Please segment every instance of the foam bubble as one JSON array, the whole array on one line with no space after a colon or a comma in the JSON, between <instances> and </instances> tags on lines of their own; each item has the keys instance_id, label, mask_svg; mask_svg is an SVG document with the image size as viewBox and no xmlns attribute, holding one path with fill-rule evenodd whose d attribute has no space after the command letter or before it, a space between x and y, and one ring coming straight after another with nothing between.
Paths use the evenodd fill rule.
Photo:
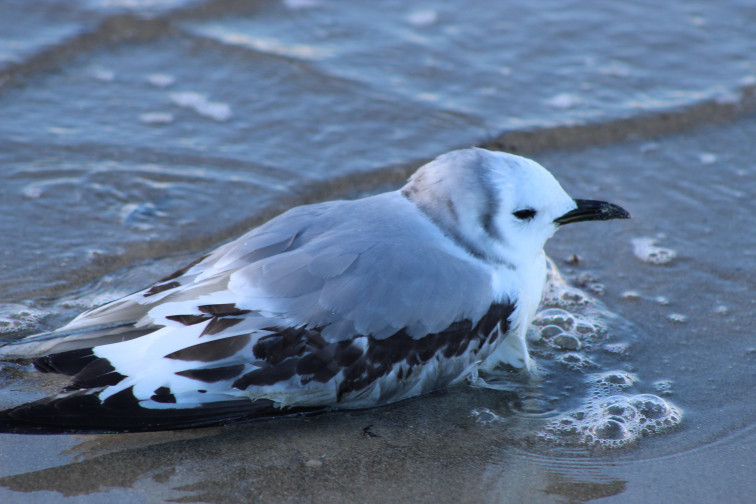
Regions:
<instances>
[{"instance_id":1,"label":"foam bubble","mask_svg":"<svg viewBox=\"0 0 756 504\"><path fill-rule=\"evenodd\" d=\"M471 411L470 415L475 418L476 422L486 424L501 421L501 417L487 408L482 407L480 408L476 408Z\"/></svg>"},{"instance_id":2,"label":"foam bubble","mask_svg":"<svg viewBox=\"0 0 756 504\"><path fill-rule=\"evenodd\" d=\"M561 93L552 97L546 101L547 104L555 108L564 109L572 108L576 106L582 102L582 99L578 96L568 93Z\"/></svg>"},{"instance_id":3,"label":"foam bubble","mask_svg":"<svg viewBox=\"0 0 756 504\"><path fill-rule=\"evenodd\" d=\"M169 124L174 121L174 117L172 114L163 112L149 112L140 114L139 119L141 123L152 125L160 125Z\"/></svg>"},{"instance_id":4,"label":"foam bubble","mask_svg":"<svg viewBox=\"0 0 756 504\"><path fill-rule=\"evenodd\" d=\"M21 304L10 303L0 305L0 334L7 334L30 330L36 328L40 319L43 317L43 313L37 310Z\"/></svg>"},{"instance_id":5,"label":"foam bubble","mask_svg":"<svg viewBox=\"0 0 756 504\"><path fill-rule=\"evenodd\" d=\"M532 324L538 326L555 326L567 331L571 330L576 326L575 317L565 310L558 308L550 308L540 311L534 318Z\"/></svg>"},{"instance_id":6,"label":"foam bubble","mask_svg":"<svg viewBox=\"0 0 756 504\"><path fill-rule=\"evenodd\" d=\"M157 74L152 74L147 77L147 82L153 86L163 88L170 86L175 83L176 78L171 75L160 73L155 73Z\"/></svg>"},{"instance_id":7,"label":"foam bubble","mask_svg":"<svg viewBox=\"0 0 756 504\"><path fill-rule=\"evenodd\" d=\"M213 119L220 122L229 120L233 116L230 106L225 103L209 101L206 96L200 93L190 92L178 92L170 94L171 100L177 105L183 108L187 108L193 110L199 115Z\"/></svg>"},{"instance_id":8,"label":"foam bubble","mask_svg":"<svg viewBox=\"0 0 756 504\"><path fill-rule=\"evenodd\" d=\"M643 237L632 239L633 253L637 258L646 263L659 265L671 262L677 255L675 251L670 249L657 246L655 238Z\"/></svg>"},{"instance_id":9,"label":"foam bubble","mask_svg":"<svg viewBox=\"0 0 756 504\"><path fill-rule=\"evenodd\" d=\"M415 11L407 15L406 20L411 25L418 27L427 27L436 24L438 19L438 15L436 11L428 9Z\"/></svg>"},{"instance_id":10,"label":"foam bubble","mask_svg":"<svg viewBox=\"0 0 756 504\"><path fill-rule=\"evenodd\" d=\"M676 428L682 420L682 413L678 408L658 396L650 394L630 394L626 391L635 384L638 379L633 375L623 371L612 371L605 373L595 374L588 377L591 393L589 397L579 408L557 416L546 425L539 434L540 439L562 446L584 446L598 448L617 448L636 442L641 437L666 431Z\"/></svg>"}]
</instances>

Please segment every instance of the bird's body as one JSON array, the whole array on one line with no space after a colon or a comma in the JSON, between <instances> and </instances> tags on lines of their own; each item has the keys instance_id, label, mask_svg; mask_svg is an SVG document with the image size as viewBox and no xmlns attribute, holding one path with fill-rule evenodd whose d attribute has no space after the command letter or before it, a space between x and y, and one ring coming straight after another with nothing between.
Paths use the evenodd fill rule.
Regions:
<instances>
[{"instance_id":1,"label":"bird's body","mask_svg":"<svg viewBox=\"0 0 756 504\"><path fill-rule=\"evenodd\" d=\"M422 167L402 189L353 201L336 201L295 208L219 248L145 290L84 313L61 329L0 348L5 357L37 356L38 369L72 375L71 385L58 395L0 413L7 430L45 428L68 430L147 430L185 427L302 412L370 407L430 392L467 376L478 366L501 364L530 368L524 333L539 303L545 278L543 245L560 224L572 221L626 217L626 212L610 204L572 200L545 169L525 158L478 149L451 152Z\"/></svg>"}]
</instances>

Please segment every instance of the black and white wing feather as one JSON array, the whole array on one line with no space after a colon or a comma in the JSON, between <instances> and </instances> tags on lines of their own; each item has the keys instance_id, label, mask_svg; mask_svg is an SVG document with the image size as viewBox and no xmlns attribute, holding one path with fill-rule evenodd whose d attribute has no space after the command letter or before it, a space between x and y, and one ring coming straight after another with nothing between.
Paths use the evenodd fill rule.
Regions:
<instances>
[{"instance_id":1,"label":"black and white wing feather","mask_svg":"<svg viewBox=\"0 0 756 504\"><path fill-rule=\"evenodd\" d=\"M356 408L385 403L437 389L464 375L473 365L484 359L507 329L514 307L508 298L495 299L490 272L481 261L462 250L408 200L396 192L355 201L341 201L295 208L146 289L83 314L60 330L1 348L2 356L47 355L35 361L40 370L72 375L71 385L58 396L3 412L0 422L22 429L40 424L54 430L147 430L185 427L334 408Z\"/></svg>"}]
</instances>

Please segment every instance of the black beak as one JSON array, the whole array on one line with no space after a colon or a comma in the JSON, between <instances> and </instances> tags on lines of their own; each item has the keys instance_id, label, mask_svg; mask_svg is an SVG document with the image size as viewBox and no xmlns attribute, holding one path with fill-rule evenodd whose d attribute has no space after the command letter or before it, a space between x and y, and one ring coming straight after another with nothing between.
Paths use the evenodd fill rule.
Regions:
<instances>
[{"instance_id":1,"label":"black beak","mask_svg":"<svg viewBox=\"0 0 756 504\"><path fill-rule=\"evenodd\" d=\"M553 222L559 225L583 221L602 220L621 219L630 218L630 213L618 206L607 202L590 200L575 200L577 208L555 219Z\"/></svg>"}]
</instances>

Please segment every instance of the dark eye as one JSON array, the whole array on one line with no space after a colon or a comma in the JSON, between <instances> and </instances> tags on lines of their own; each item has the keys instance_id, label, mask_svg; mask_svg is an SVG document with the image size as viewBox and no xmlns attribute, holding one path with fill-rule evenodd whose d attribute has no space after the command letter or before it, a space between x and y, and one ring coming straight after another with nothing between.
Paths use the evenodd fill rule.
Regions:
<instances>
[{"instance_id":1,"label":"dark eye","mask_svg":"<svg viewBox=\"0 0 756 504\"><path fill-rule=\"evenodd\" d=\"M517 218L521 220L529 220L533 218L536 214L536 211L533 209L522 209L524 210L520 210L513 212L513 215Z\"/></svg>"}]
</instances>

